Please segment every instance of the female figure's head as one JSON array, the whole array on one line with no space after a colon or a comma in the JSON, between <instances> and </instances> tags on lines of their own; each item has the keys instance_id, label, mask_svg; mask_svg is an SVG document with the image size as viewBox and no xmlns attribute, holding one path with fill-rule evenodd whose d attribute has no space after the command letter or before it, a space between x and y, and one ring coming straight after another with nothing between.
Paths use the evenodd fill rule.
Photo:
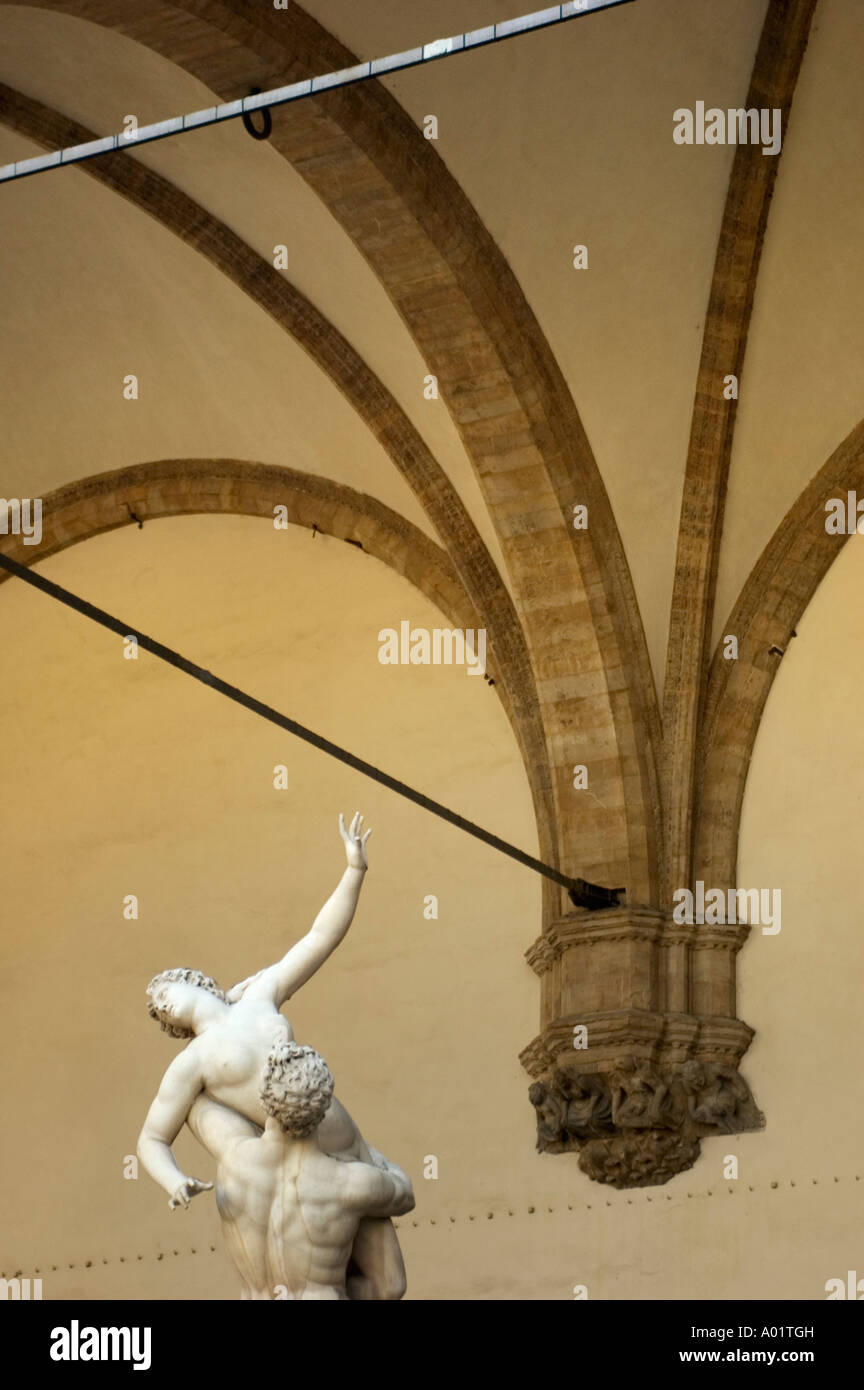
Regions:
<instances>
[{"instance_id":1,"label":"female figure's head","mask_svg":"<svg viewBox=\"0 0 864 1390\"><path fill-rule=\"evenodd\" d=\"M147 988L149 1015L160 1022L161 1028L174 1038L192 1038L205 1020L216 1012L215 1002L229 1008L228 998L213 979L196 970L185 968L174 968L162 972L151 981Z\"/></svg>"}]
</instances>

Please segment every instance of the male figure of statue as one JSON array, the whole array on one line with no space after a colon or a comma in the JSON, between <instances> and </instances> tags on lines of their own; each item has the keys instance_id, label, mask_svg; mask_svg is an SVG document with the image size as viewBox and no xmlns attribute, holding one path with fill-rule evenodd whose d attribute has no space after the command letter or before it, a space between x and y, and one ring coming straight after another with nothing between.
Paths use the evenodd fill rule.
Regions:
<instances>
[{"instance_id":1,"label":"male figure of statue","mask_svg":"<svg viewBox=\"0 0 864 1390\"><path fill-rule=\"evenodd\" d=\"M267 1118L259 1096L260 1077L277 1032L285 1043L294 1040L290 1025L279 1008L310 978L343 939L351 923L368 864L365 846L371 830L363 831L362 817L356 813L347 831L341 814L338 825L346 848L347 866L339 885L322 908L308 933L278 962L234 986L227 994L199 970L171 969L155 977L148 986L149 1012L171 1036L192 1039L168 1067L138 1140L138 1155L145 1169L168 1193L172 1210L213 1185L182 1173L170 1148L188 1116L201 1092L262 1130ZM355 1283L353 1297L372 1299L400 1299L405 1293L405 1273L397 1238L389 1220L370 1217L361 1222L354 1244L353 1261L363 1277ZM326 1153L369 1163L375 1161L347 1110L334 1097L321 1124L317 1142Z\"/></svg>"},{"instance_id":2,"label":"male figure of statue","mask_svg":"<svg viewBox=\"0 0 864 1390\"><path fill-rule=\"evenodd\" d=\"M285 1041L280 1034L267 1058L259 1096L267 1117L263 1133L246 1119L201 1093L193 1104L188 1120L191 1130L217 1160L216 1195L227 1250L241 1278L243 1299L341 1300L369 1296L346 1271L359 1226L364 1218L387 1218L413 1210L414 1202L410 1181L400 1169L377 1156L383 1166L333 1157L322 1149L319 1136L323 1118L331 1102L334 1081L323 1059L311 1048Z\"/></svg>"}]
</instances>

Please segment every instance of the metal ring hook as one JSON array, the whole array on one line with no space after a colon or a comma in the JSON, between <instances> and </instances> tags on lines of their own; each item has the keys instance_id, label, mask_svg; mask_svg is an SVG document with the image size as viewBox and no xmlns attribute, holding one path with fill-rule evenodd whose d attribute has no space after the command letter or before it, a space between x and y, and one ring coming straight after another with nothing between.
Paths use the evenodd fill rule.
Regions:
<instances>
[{"instance_id":1,"label":"metal ring hook","mask_svg":"<svg viewBox=\"0 0 864 1390\"><path fill-rule=\"evenodd\" d=\"M245 129L253 138L260 141L269 138L272 130L272 116L269 108L261 108L260 113L263 119L263 126L259 129L254 125L251 113L241 112L241 119ZM259 94L262 88L254 86L249 93L250 97Z\"/></svg>"}]
</instances>

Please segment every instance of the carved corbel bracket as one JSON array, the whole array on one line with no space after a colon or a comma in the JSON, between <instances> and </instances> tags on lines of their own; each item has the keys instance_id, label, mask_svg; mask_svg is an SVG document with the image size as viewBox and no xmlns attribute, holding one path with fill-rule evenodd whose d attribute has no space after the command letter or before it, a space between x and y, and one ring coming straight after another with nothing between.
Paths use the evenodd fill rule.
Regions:
<instances>
[{"instance_id":1,"label":"carved corbel bracket","mask_svg":"<svg viewBox=\"0 0 864 1390\"><path fill-rule=\"evenodd\" d=\"M701 1137L761 1128L765 1121L737 1067L752 1038L752 1030L734 1016L734 960L749 931L745 925L707 926L674 924L655 908L626 905L599 912L576 912L553 923L525 954L542 983L543 1029L519 1058L534 1080L528 1094L537 1116L537 1148L544 1153L579 1152L579 1167L593 1179L619 1187L655 1185L692 1166L699 1154Z\"/></svg>"}]
</instances>

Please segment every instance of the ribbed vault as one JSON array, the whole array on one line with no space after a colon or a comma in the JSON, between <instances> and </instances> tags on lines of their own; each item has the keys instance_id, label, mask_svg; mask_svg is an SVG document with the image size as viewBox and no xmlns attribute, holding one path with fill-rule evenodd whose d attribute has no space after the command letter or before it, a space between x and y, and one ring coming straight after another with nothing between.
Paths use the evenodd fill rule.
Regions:
<instances>
[{"instance_id":1,"label":"ribbed vault","mask_svg":"<svg viewBox=\"0 0 864 1390\"><path fill-rule=\"evenodd\" d=\"M782 154L766 159L758 145L737 146L723 217L706 318L695 397L680 522L663 707L665 787L668 828L667 890L690 883L698 749L708 673L709 650L728 475L740 382L770 203ZM747 108L780 110L783 132L787 131L792 100L817 0L772 0L767 12L746 101ZM736 378L736 395L729 397L723 388L730 375Z\"/></svg>"},{"instance_id":2,"label":"ribbed vault","mask_svg":"<svg viewBox=\"0 0 864 1390\"><path fill-rule=\"evenodd\" d=\"M864 496L864 423L863 419L831 455L786 515L753 570L724 628L739 639L738 661L724 660L722 641L712 660L706 703L703 762L699 770L701 790L694 876L725 888L735 884L741 808L749 764L768 694L796 625L848 537L826 532L826 501L852 491Z\"/></svg>"},{"instance_id":3,"label":"ribbed vault","mask_svg":"<svg viewBox=\"0 0 864 1390\"><path fill-rule=\"evenodd\" d=\"M475 603L490 644L508 675L502 676L535 799L542 853L557 862L558 846L537 691L525 639L512 602L483 541L454 488L408 417L377 377L332 324L285 277L230 230L169 181L124 156L111 156L86 166L86 172L158 220L192 246L233 281L298 342L351 402L363 423L382 444L446 542L452 560ZM92 137L89 131L0 83L0 121L48 147L77 143Z\"/></svg>"},{"instance_id":4,"label":"ribbed vault","mask_svg":"<svg viewBox=\"0 0 864 1390\"><path fill-rule=\"evenodd\" d=\"M429 142L380 83L364 83L281 111L274 120L271 143L296 167L363 252L403 317L433 373L474 465L507 559L536 678L552 776L560 862L563 870L626 886L642 902L657 898L660 815L657 770L659 720L642 629L626 561L602 480L562 374L507 262ZM39 5L116 29L186 68L223 99L356 62L348 51L296 4L277 12L269 3L141 3L132 13L122 0L63 0ZM573 762L590 764L592 798L573 794ZM569 523L575 503L589 505L589 530L576 532Z\"/></svg>"},{"instance_id":5,"label":"ribbed vault","mask_svg":"<svg viewBox=\"0 0 864 1390\"><path fill-rule=\"evenodd\" d=\"M380 501L321 476L234 459L163 459L72 482L45 499L45 541L37 557L10 537L3 548L26 562L141 517L224 511L271 518L275 504L288 505L290 520L360 544L415 585L457 626L487 628L495 684L512 723L531 787L542 856L565 872L626 889L626 901L610 914L574 914L560 890L544 883L544 929L528 956L542 983L542 1030L521 1056L536 1080L541 1127L568 1096L549 1088L550 1077L572 1057L573 1026L587 1019L595 1030L591 1066L612 1094L621 1089L618 1065L636 1055L656 1065L669 1094L694 1059L728 1087L753 1033L737 1016L735 957L748 933L739 923L701 934L670 921L671 894L698 879L721 888L734 887L741 807L750 759L772 680L792 632L841 544L823 526L826 497L864 486L864 421L839 445L784 518L740 592L725 629L739 640L736 661L710 649L737 409L724 385L746 389L747 353L764 244L772 237L772 198L785 164L753 144L738 144L731 166L707 290L682 489L661 718L628 563L600 469L562 370L507 258L434 146L381 83L366 82L274 111L271 146L307 183L371 268L436 382L474 471L508 569L502 577L465 501L387 383L314 303L205 205L128 153L100 158L82 170L182 239L280 325L337 387L414 493L441 541L440 547ZM173 62L223 100L353 64L355 56L296 3L278 11L266 0L24 0L24 4L109 29ZM769 0L742 105L780 112L784 142L795 135L794 102L818 0ZM93 136L74 116L0 85L0 120L47 149L79 143ZM741 1129L756 1128L761 1118L745 1085L734 1103ZM669 1161L675 1172L693 1162L694 1131ZM574 764L588 766L590 796L573 788ZM576 504L588 506L587 530L571 525ZM600 1156L591 1175L611 1182Z\"/></svg>"}]
</instances>

